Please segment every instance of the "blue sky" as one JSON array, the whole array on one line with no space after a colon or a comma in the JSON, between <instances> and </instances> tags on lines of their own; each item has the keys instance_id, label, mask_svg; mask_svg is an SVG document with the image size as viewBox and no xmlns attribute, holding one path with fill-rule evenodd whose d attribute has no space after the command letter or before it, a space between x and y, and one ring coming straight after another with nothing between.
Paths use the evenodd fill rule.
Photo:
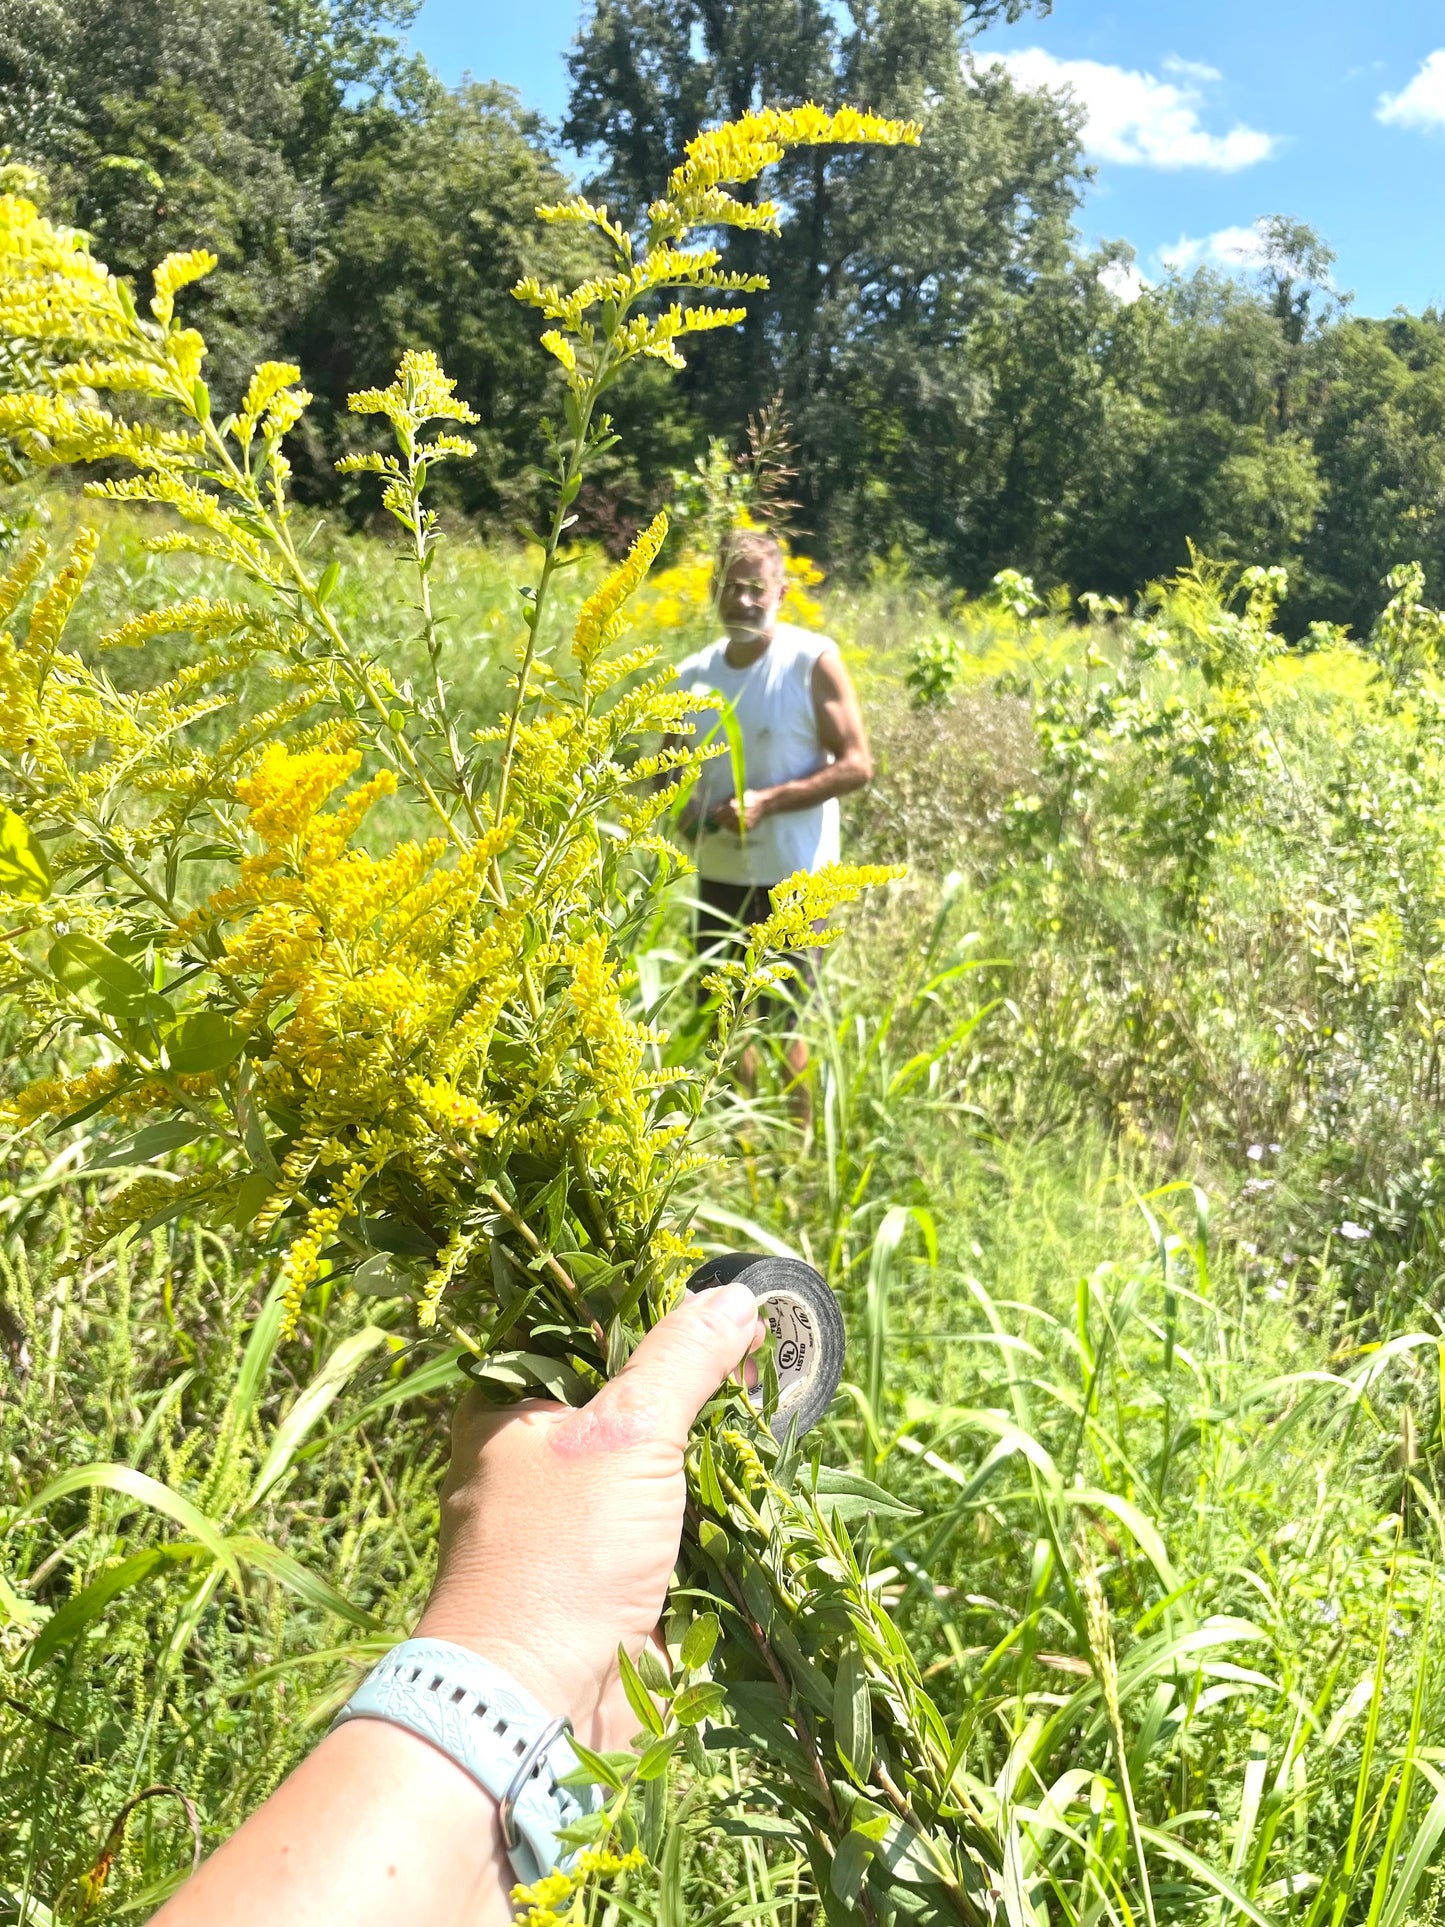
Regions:
<instances>
[{"instance_id":1,"label":"blue sky","mask_svg":"<svg viewBox=\"0 0 1445 1927\"><path fill-rule=\"evenodd\" d=\"M1445 6L1436 0L1226 0L1057 1L1052 15L986 34L977 44L980 57L1003 57L1025 84L1071 85L1089 112L1087 139L1097 174L1081 215L1085 238L1122 238L1134 244L1144 276L1155 279L1171 264L1248 265L1254 221L1281 212L1313 224L1338 252L1337 280L1365 314L1445 303ZM466 72L511 83L540 112L559 119L566 99L564 53L580 18L577 0L425 0L412 39L448 81Z\"/></svg>"}]
</instances>

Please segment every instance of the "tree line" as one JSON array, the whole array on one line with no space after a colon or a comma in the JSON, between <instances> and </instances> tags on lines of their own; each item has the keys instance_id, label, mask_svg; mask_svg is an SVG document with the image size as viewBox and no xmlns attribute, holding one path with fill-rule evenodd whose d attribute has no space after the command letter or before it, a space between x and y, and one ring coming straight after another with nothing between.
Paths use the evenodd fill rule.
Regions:
<instances>
[{"instance_id":1,"label":"tree line","mask_svg":"<svg viewBox=\"0 0 1445 1927\"><path fill-rule=\"evenodd\" d=\"M1445 317L1358 317L1330 286L1331 254L1310 230L1282 217L1264 223L1264 266L1236 279L1202 270L1132 294L1123 246L1084 249L1075 222L1089 182L1075 107L1019 88L982 55L991 19L1019 16L1024 0L869 0L845 13L821 0L594 0L570 54L570 104L557 130L492 82L445 87L404 41L418 0L0 0L0 171L88 230L115 271L138 275L171 247L210 245L223 267L194 297L224 394L261 355L299 360L319 403L298 467L306 494L362 512L331 467L354 433L346 393L387 380L404 346L434 348L482 416L483 459L454 487L456 508L504 529L529 513L550 387L533 317L506 294L518 276L575 277L588 244L534 220L533 207L571 191L562 149L584 154L588 190L635 217L698 125L771 101L855 102L926 122L922 147L900 158L817 149L788 159L775 193L786 209L782 235L731 234L725 263L772 279L743 327L671 385L643 382L626 401L628 461L604 472L580 505L583 529L617 542L638 525L708 434L737 444L750 409L778 394L798 448L798 529L830 567L898 566L974 589L1008 565L1048 582L1123 594L1181 564L1191 539L1211 554L1289 567L1288 624L1371 622L1391 566L1418 557L1435 592L1445 591Z\"/></svg>"}]
</instances>

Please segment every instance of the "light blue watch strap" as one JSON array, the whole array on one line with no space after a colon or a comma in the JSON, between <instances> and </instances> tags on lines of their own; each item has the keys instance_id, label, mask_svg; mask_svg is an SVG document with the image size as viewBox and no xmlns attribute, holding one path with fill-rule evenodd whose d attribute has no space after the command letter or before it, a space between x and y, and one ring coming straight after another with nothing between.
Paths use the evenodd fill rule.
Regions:
<instances>
[{"instance_id":1,"label":"light blue watch strap","mask_svg":"<svg viewBox=\"0 0 1445 1927\"><path fill-rule=\"evenodd\" d=\"M556 1832L599 1808L600 1794L596 1787L562 1787L557 1782L580 1764L567 1739L568 1723L551 1715L504 1671L475 1652L443 1641L414 1638L395 1647L380 1660L333 1722L333 1727L357 1718L381 1719L415 1733L452 1759L497 1801L504 1839L519 1881L530 1885L569 1861L573 1852L558 1841Z\"/></svg>"}]
</instances>

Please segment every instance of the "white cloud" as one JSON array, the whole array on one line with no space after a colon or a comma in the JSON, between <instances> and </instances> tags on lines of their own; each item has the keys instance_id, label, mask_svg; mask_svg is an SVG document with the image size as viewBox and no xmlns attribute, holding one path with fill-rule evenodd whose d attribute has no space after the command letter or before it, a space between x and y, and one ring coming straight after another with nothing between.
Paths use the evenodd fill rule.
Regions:
<instances>
[{"instance_id":1,"label":"white cloud","mask_svg":"<svg viewBox=\"0 0 1445 1927\"><path fill-rule=\"evenodd\" d=\"M1144 290L1149 285L1136 263L1113 259L1100 270L1099 283L1123 305L1130 305L1139 299Z\"/></svg>"},{"instance_id":2,"label":"white cloud","mask_svg":"<svg viewBox=\"0 0 1445 1927\"><path fill-rule=\"evenodd\" d=\"M1438 131L1445 130L1445 48L1429 54L1408 84L1397 94L1381 94L1377 107L1377 119L1384 123L1417 130Z\"/></svg>"},{"instance_id":3,"label":"white cloud","mask_svg":"<svg viewBox=\"0 0 1445 1927\"><path fill-rule=\"evenodd\" d=\"M1175 55L1169 55L1162 62L1165 71L1184 79L1200 83L1207 83L1221 80L1223 76L1220 70L1206 63L1189 60Z\"/></svg>"},{"instance_id":4,"label":"white cloud","mask_svg":"<svg viewBox=\"0 0 1445 1927\"><path fill-rule=\"evenodd\" d=\"M1264 243L1259 224L1225 227L1206 237L1181 236L1177 242L1158 251L1158 259L1166 269L1183 274L1189 273L1202 264L1226 271L1236 271L1260 266L1264 258Z\"/></svg>"},{"instance_id":5,"label":"white cloud","mask_svg":"<svg viewBox=\"0 0 1445 1927\"><path fill-rule=\"evenodd\" d=\"M1277 146L1273 136L1239 123L1223 134L1208 131L1201 122L1202 83L1214 73L1196 64L1176 61L1171 67L1175 80L1084 59L1059 59L1038 47L992 57L1024 88L1068 88L1085 110L1084 141L1089 152L1101 160L1166 169L1203 168L1230 173L1267 159Z\"/></svg>"}]
</instances>

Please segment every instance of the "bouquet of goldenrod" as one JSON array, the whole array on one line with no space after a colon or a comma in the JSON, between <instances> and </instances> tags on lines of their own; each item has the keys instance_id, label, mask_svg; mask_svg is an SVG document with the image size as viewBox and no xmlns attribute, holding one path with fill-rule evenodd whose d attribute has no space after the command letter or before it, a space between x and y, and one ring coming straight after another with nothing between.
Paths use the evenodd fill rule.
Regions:
<instances>
[{"instance_id":1,"label":"bouquet of goldenrod","mask_svg":"<svg viewBox=\"0 0 1445 1927\"><path fill-rule=\"evenodd\" d=\"M0 969L31 1040L85 1066L17 1090L11 1118L53 1129L104 1113L130 1132L124 1162L151 1169L123 1188L94 1230L102 1238L187 1211L277 1248L292 1325L319 1276L412 1302L422 1328L442 1327L477 1370L585 1398L677 1297L691 1256L682 1179L699 1161L695 1130L741 1014L821 917L884 873L839 868L782 885L743 962L719 966L717 1040L697 1069L668 1063L665 1034L631 1003L625 968L632 934L683 861L662 830L674 787L709 749L688 739L687 703L648 647L629 646L627 604L666 535L661 515L582 606L568 647L553 639L548 604L586 463L612 439L602 399L639 355L681 367L680 342L743 317L718 301L764 284L723 270L697 229L778 227L777 207L733 195L798 144L914 141L913 125L811 108L758 114L697 137L635 234L581 197L539 213L596 230L612 265L572 290L521 282L563 376L562 424L552 438L552 512L525 602L510 696L499 718L458 714L430 584L439 530L425 493L437 465L468 457L471 413L431 354L407 353L389 387L352 396L353 411L386 418L392 446L347 457L342 468L374 474L412 549L428 678L418 690L336 619L337 563L315 572L289 500L285 441L309 402L295 366L264 363L234 415L213 417L200 335L176 315L176 296L215 265L199 251L160 264L147 316L77 234L51 224L24 198L0 198L0 330L31 377L0 398L0 435L22 463L104 465L91 496L164 510L149 545L222 564L235 590L133 615L82 656L64 634L97 548L89 529L48 577L43 544L24 548L1 583L0 735ZM682 1645L682 1673L630 1681L652 1744L644 1758L592 1762L617 1795L600 1824L658 1833L669 1759L683 1749L706 1771L698 1728L726 1705L777 1790L734 1820L804 1849L821 1890L838 1904L982 1917L997 1857L961 1783L958 1754L898 1634L863 1580L845 1520L886 1503L880 1491L779 1450L742 1399L722 1400L694 1444L687 1558L721 1605ZM104 668L106 649L142 649L164 636L170 672L120 685ZM275 686L264 706L240 700L263 677Z\"/></svg>"}]
</instances>

